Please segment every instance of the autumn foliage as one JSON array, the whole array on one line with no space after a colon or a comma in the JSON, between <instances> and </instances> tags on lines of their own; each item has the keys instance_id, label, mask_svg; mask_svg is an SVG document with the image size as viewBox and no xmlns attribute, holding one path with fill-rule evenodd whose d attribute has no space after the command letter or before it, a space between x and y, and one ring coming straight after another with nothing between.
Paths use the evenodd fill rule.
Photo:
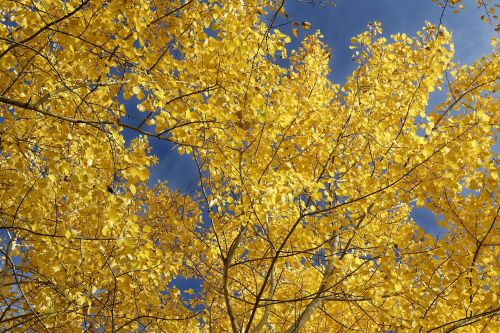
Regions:
<instances>
[{"instance_id":1,"label":"autumn foliage","mask_svg":"<svg viewBox=\"0 0 500 333\"><path fill-rule=\"evenodd\" d=\"M85 332L221 332L388 332L497 332L499 325L499 201L497 140L500 111L498 100L500 57L495 39L490 52L469 65L457 65L451 35L443 26L428 24L413 36L402 34L384 37L378 21L351 41L357 67L342 87L328 80L330 51L322 41L320 32L310 31L296 51L286 47L298 30L311 28L309 23L294 24L291 37L272 26L279 15L286 15L283 1L110 0L26 1L0 1L0 327L2 331ZM148 185L150 166L157 162L147 143L158 139L193 158L200 179L189 193L174 192L164 183ZM437 238L424 232L409 215L413 207L425 206L439 217L437 223L448 231ZM175 287L178 276L203 284L201 292ZM440 102L430 106L429 95L440 90ZM446 6L458 6L460 1L446 2ZM493 4L484 1L487 13Z\"/></svg>"}]
</instances>

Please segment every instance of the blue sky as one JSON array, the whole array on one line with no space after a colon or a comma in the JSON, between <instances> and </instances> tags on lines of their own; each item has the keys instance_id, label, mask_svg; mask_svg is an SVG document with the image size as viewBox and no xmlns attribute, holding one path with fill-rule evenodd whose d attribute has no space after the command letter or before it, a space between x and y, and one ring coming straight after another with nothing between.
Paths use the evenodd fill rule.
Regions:
<instances>
[{"instance_id":1,"label":"blue sky","mask_svg":"<svg viewBox=\"0 0 500 333\"><path fill-rule=\"evenodd\" d=\"M335 7L329 6L313 6L306 1L294 0L288 0L285 5L286 11L293 20L310 22L312 26L310 30L306 31L301 30L298 38L293 38L289 48L296 48L306 33L312 33L318 29L324 34L324 42L333 49L333 56L329 64L332 69L331 80L340 84L344 83L346 78L355 68L355 63L351 61L352 50L349 50L350 38L366 30L367 23L373 21L381 21L385 36L400 32L413 35L424 26L426 20L438 25L442 9L430 0L338 0ZM469 63L490 50L490 41L495 29L480 20L480 16L484 14L484 8L476 8L475 0L464 0L465 9L458 15L453 13L451 8L447 8L442 23L452 32L456 53L456 59L461 63ZM166 142L151 138L150 143L153 148L153 152L159 159L159 163L151 169L150 185L161 179L167 180L170 188L185 192L196 185L197 175L196 166L189 156L179 156L174 146ZM434 235L444 231L437 226L434 215L424 207L413 210L412 216L422 228ZM285 31L290 33L291 25L281 27ZM135 102L127 103L130 108L135 108ZM282 17L280 24L285 22Z\"/></svg>"},{"instance_id":2,"label":"blue sky","mask_svg":"<svg viewBox=\"0 0 500 333\"><path fill-rule=\"evenodd\" d=\"M338 0L335 7L328 6L320 7L295 0L288 2L286 9L291 18L298 21L309 21L312 25L311 32L320 29L324 36L324 41L334 50L330 65L333 71L331 79L338 83L344 83L345 79L354 69L355 65L351 60L352 51L348 49L350 38L366 30L367 22L381 21L385 37L399 32L413 35L424 26L426 20L437 25L442 11L438 5L429 0ZM443 24L452 32L456 50L456 58L465 63L472 61L490 49L490 41L493 34L493 28L480 20L480 16L484 14L484 8L476 8L475 0L464 0L464 11L457 15L448 7L444 15Z\"/></svg>"}]
</instances>

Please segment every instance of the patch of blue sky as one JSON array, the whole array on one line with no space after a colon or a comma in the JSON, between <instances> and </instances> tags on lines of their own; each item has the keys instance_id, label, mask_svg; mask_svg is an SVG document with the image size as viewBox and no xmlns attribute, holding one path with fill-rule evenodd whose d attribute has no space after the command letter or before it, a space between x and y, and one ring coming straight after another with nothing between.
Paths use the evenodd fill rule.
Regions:
<instances>
[{"instance_id":1,"label":"patch of blue sky","mask_svg":"<svg viewBox=\"0 0 500 333\"><path fill-rule=\"evenodd\" d=\"M438 221L443 221L444 217L440 214L436 214L431 210L425 206L417 207L414 202L411 203L412 209L411 216L413 219L425 233L432 235L437 238L441 238L441 236L448 232L448 229L441 227L438 223Z\"/></svg>"},{"instance_id":2,"label":"patch of blue sky","mask_svg":"<svg viewBox=\"0 0 500 333\"><path fill-rule=\"evenodd\" d=\"M167 287L169 288L176 287L180 292L180 299L183 303L186 308L194 312L198 312L202 310L202 306L200 305L193 306L192 301L197 298L202 298L203 280L199 279L187 278L179 275L172 279Z\"/></svg>"}]
</instances>

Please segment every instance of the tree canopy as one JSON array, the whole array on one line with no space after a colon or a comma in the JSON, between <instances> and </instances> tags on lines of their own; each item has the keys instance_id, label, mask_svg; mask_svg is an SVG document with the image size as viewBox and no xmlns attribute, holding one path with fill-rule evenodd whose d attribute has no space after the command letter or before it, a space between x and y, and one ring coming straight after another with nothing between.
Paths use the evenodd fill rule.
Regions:
<instances>
[{"instance_id":1,"label":"tree canopy","mask_svg":"<svg viewBox=\"0 0 500 333\"><path fill-rule=\"evenodd\" d=\"M148 0L57 0L0 2L0 327L5 331L66 332L189 332L193 331L272 332L450 332L496 332L499 326L499 202L497 137L500 114L498 99L500 57L496 38L490 52L467 66L456 63L451 34L441 25L428 23L412 37L402 33L383 37L381 22L370 22L366 31L350 39L357 67L342 87L328 79L331 51L307 22L294 22L291 37L274 26L278 16L287 17L285 1L271 0ZM149 167L157 162L148 143L152 140L161 140L194 159L200 179L189 194L172 191L165 182L149 186ZM438 239L424 232L409 215L414 205L426 207L440 217L437 222L448 231ZM202 292L178 288L172 281L179 277L201 281ZM296 51L287 47L298 29L310 30ZM490 22L495 21L494 3L479 0ZM429 95L438 89L443 100L430 108ZM442 1L441 7L460 10L461 1ZM124 107L130 98L137 102L136 112ZM125 140L125 133L134 133L133 140Z\"/></svg>"}]
</instances>

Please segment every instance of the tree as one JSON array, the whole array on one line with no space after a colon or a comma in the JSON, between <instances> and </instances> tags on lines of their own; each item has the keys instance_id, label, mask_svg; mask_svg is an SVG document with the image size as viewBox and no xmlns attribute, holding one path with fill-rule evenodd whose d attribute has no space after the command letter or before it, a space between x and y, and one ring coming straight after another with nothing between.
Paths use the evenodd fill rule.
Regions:
<instances>
[{"instance_id":1,"label":"tree","mask_svg":"<svg viewBox=\"0 0 500 333\"><path fill-rule=\"evenodd\" d=\"M351 39L358 67L342 87L328 80L330 50L322 43L319 31L306 37L298 50L286 51L291 38L272 26L279 15L286 15L283 1L138 1L3 1L0 29L0 113L0 226L1 230L0 325L4 331L139 331L168 332L187 331L280 332L317 331L435 331L494 332L498 325L498 211L498 156L494 149L500 113L497 100L499 57L496 40L492 40L492 52L470 65L460 66L454 62L452 38L444 27L428 24L413 37L402 34L382 38L380 22L371 23L367 31ZM181 154L190 154L198 167L199 182L193 194L172 192L164 182L148 187L149 166L157 161L150 151L148 139L174 143ZM449 231L438 239L424 233L409 215L413 205L424 206L441 216L439 223ZM172 282L177 276L202 280L203 290L198 294L176 288ZM429 95L436 89L447 92L441 104L429 110ZM138 105L136 114L124 106L130 97ZM138 134L134 140L125 141L125 131ZM262 16L267 14L271 19L267 25Z\"/></svg>"}]
</instances>

